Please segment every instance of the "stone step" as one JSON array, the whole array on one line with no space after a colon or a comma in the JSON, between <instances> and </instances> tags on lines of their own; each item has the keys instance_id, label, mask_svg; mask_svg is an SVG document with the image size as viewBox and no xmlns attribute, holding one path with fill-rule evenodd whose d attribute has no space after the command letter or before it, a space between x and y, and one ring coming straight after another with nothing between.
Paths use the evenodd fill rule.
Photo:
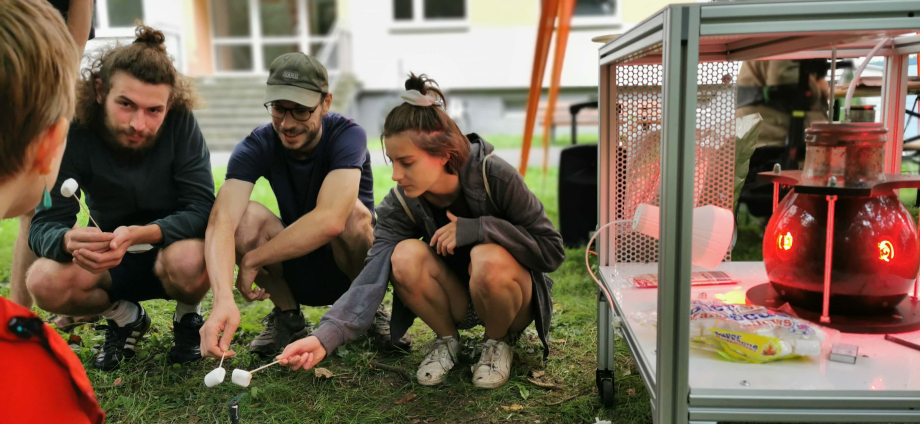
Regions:
<instances>
[{"instance_id":1,"label":"stone step","mask_svg":"<svg viewBox=\"0 0 920 424\"><path fill-rule=\"evenodd\" d=\"M237 129L249 129L249 131L257 127L267 124L271 122L271 117L267 114L261 113L255 116L241 116L233 119L229 119L222 117L213 118L207 117L196 117L200 127L204 128Z\"/></svg>"}]
</instances>

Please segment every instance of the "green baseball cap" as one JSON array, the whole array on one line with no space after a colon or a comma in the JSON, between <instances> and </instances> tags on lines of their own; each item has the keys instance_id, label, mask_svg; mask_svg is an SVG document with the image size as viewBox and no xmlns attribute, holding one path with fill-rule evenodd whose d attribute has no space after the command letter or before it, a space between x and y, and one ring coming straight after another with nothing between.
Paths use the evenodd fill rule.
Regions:
<instances>
[{"instance_id":1,"label":"green baseball cap","mask_svg":"<svg viewBox=\"0 0 920 424\"><path fill-rule=\"evenodd\" d=\"M281 100L291 101L307 107L314 107L318 105L323 94L328 92L328 76L327 71L321 63L314 57L300 52L283 54L274 59L270 66L266 92L266 102Z\"/></svg>"}]
</instances>

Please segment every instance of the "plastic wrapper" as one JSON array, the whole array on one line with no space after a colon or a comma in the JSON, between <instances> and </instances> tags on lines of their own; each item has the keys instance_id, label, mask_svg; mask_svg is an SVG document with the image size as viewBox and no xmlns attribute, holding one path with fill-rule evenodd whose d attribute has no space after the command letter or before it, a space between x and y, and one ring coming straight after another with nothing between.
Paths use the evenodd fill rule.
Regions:
<instances>
[{"instance_id":1,"label":"plastic wrapper","mask_svg":"<svg viewBox=\"0 0 920 424\"><path fill-rule=\"evenodd\" d=\"M712 351L731 361L757 363L763 363L799 357L818 356L838 336L837 332L782 312L756 305L736 304L727 304L717 300L693 300L691 304L690 337L691 347ZM629 315L629 320L641 326L657 326L657 310L638 312Z\"/></svg>"},{"instance_id":2,"label":"plastic wrapper","mask_svg":"<svg viewBox=\"0 0 920 424\"><path fill-rule=\"evenodd\" d=\"M804 356L816 356L821 354L828 330L815 324L778 311L755 305L745 305L727 304L712 300L693 300L691 304L690 340L693 347L715 351L727 359L744 362L761 363Z\"/></svg>"},{"instance_id":3,"label":"plastic wrapper","mask_svg":"<svg viewBox=\"0 0 920 424\"><path fill-rule=\"evenodd\" d=\"M718 271L710 271L706 272L691 272L691 286L731 285L740 283L737 279L724 272ZM625 288L654 288L658 287L658 278L657 274L644 274L626 279L622 285Z\"/></svg>"}]
</instances>

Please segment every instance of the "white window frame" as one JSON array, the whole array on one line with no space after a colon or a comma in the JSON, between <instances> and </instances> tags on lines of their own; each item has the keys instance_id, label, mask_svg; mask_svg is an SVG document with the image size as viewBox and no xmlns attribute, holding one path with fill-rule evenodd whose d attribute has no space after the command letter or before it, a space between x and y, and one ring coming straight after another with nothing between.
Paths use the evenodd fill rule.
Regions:
<instances>
[{"instance_id":1,"label":"white window frame","mask_svg":"<svg viewBox=\"0 0 920 424\"><path fill-rule=\"evenodd\" d=\"M97 38L111 38L134 37L135 33L135 29L134 25L122 27L113 27L109 25L108 7L107 0L98 0L95 5L95 33ZM142 0L141 3L146 19L146 0Z\"/></svg>"},{"instance_id":2,"label":"white window frame","mask_svg":"<svg viewBox=\"0 0 920 424\"><path fill-rule=\"evenodd\" d=\"M573 29L580 29L603 28L618 27L622 24L621 13L622 5L624 2L630 0L616 0L615 13L611 15L599 16L578 16L573 13L571 25Z\"/></svg>"},{"instance_id":3,"label":"white window frame","mask_svg":"<svg viewBox=\"0 0 920 424\"><path fill-rule=\"evenodd\" d=\"M414 32L420 30L467 30L470 26L470 7L469 0L464 0L464 8L465 14L463 18L431 19L424 18L424 0L412 0L413 10L412 20L396 20L394 14L394 0L389 0L389 8L390 30L398 32L403 31Z\"/></svg>"},{"instance_id":4,"label":"white window frame","mask_svg":"<svg viewBox=\"0 0 920 424\"><path fill-rule=\"evenodd\" d=\"M263 36L260 17L259 0L248 0L250 36L241 37L217 37L215 33L216 27L212 21L211 32L212 65L214 74L220 76L263 76L268 74L268 69L263 66L264 58L263 48L268 45L289 44L298 44L299 50L309 54L311 43L326 42L331 36L310 36L308 26L308 8L307 0L297 0L297 15L296 34L291 36ZM218 68L217 48L221 46L239 46L242 45L251 46L253 66L250 70L222 70ZM208 20L213 19L214 0L209 0L209 12L212 13Z\"/></svg>"}]
</instances>

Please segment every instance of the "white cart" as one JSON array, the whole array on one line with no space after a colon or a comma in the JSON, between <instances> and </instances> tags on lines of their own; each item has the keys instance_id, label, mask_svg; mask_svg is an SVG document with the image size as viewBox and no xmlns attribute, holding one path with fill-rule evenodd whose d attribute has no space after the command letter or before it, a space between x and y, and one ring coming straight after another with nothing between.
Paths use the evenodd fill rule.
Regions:
<instances>
[{"instance_id":1,"label":"white cart","mask_svg":"<svg viewBox=\"0 0 920 424\"><path fill-rule=\"evenodd\" d=\"M719 269L741 280L740 285L690 289L692 208L709 204L731 209L733 204L735 80L742 60L774 58L829 58L835 45L839 59L864 56L882 37L895 37L894 45L881 50L886 69L882 90L881 122L889 129L886 172L899 172L906 100L908 55L920 52L920 36L908 35L920 31L920 0L795 1L743 2L671 5L602 47L599 52L600 143L599 148L599 225L632 217L639 203L660 205L660 242L632 231L629 226L610 226L599 235L600 276L614 296L614 313L603 295L598 299L598 385L602 400L610 404L615 386L613 347L616 330L620 329L651 396L654 421L660 424L730 421L755 422L920 422L920 352L883 340L882 336L843 335L840 342L860 346L860 355L855 365L830 362L826 354L821 358L756 365L727 362L689 348L689 303L702 292L731 296L768 281L762 262L732 263L729 256ZM660 289L634 289L625 284L630 276L658 273ZM636 313L657 310L657 326L642 323ZM907 333L902 338L920 342L920 333Z\"/></svg>"}]
</instances>

